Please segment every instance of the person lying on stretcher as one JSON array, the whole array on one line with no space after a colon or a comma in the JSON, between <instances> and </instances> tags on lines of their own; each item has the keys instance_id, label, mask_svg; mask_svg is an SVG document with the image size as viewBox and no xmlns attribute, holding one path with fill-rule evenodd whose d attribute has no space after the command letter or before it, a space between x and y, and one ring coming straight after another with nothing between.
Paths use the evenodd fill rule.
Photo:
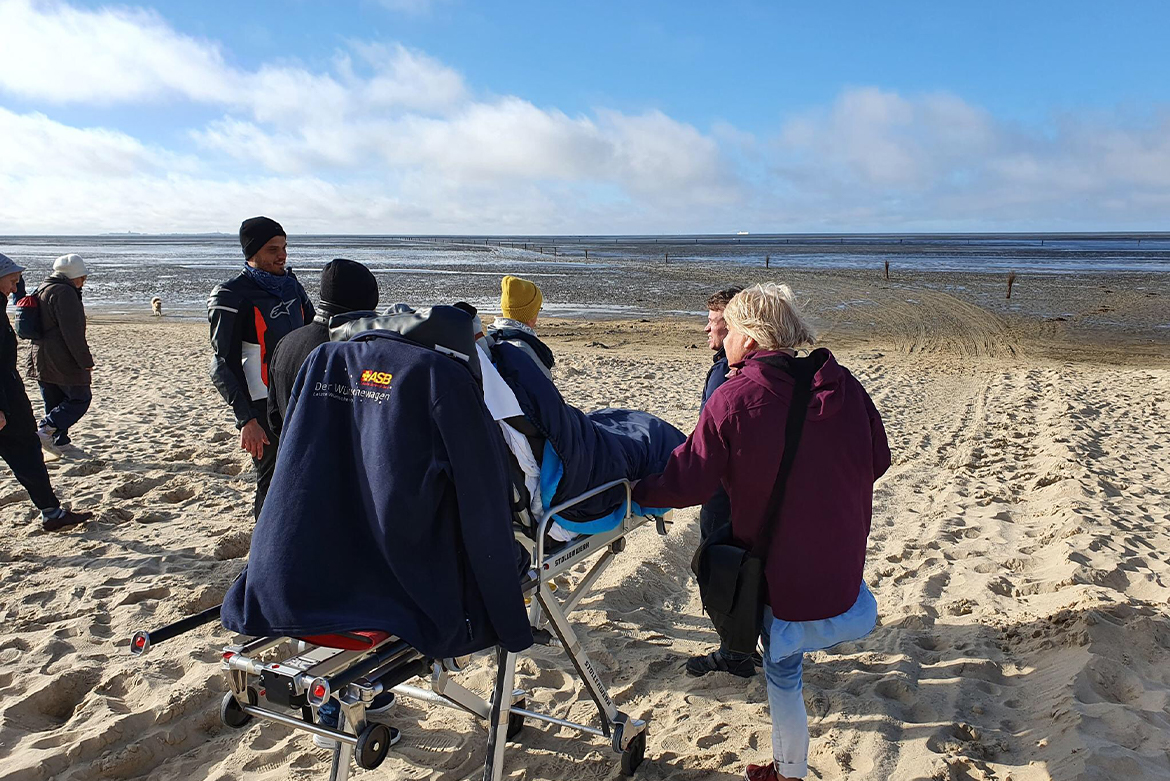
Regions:
<instances>
[{"instance_id":1,"label":"person lying on stretcher","mask_svg":"<svg viewBox=\"0 0 1170 781\"><path fill-rule=\"evenodd\" d=\"M531 498L530 512L537 520L549 508L607 482L622 478L635 480L661 471L673 450L685 441L685 435L667 422L642 410L606 409L585 413L566 402L552 381L533 360L531 356L509 344L489 339L478 339L485 400L490 413L499 424L505 440L524 475L524 481ZM618 524L625 511L625 492L620 486L558 514L552 533L553 539L566 540L578 535L605 532ZM652 514L649 508L633 507L634 514Z\"/></svg>"},{"instance_id":2,"label":"person lying on stretcher","mask_svg":"<svg viewBox=\"0 0 1170 781\"><path fill-rule=\"evenodd\" d=\"M301 636L353 630L377 630L392 633L433 659L460 656L496 645L518 652L533 642L519 583L530 562L512 532L510 457L499 428L484 403L483 381L470 314L453 307L364 318L353 312L305 362L294 385L274 478L275 490L256 525L248 565L226 595L221 617L226 628L243 634ZM506 343L491 350L495 365L524 415L544 439L540 452L542 502L547 507L617 477L636 478L660 469L682 434L647 413L605 409L587 416L569 405L524 354ZM624 493L599 497L561 523L584 525L571 531L593 534L588 524L621 513Z\"/></svg>"}]
</instances>

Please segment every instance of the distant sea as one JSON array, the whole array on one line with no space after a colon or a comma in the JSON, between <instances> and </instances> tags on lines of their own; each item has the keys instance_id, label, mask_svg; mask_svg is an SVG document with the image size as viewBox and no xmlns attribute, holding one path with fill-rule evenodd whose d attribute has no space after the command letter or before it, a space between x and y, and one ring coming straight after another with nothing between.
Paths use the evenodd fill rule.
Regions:
<instances>
[{"instance_id":1,"label":"distant sea","mask_svg":"<svg viewBox=\"0 0 1170 781\"><path fill-rule=\"evenodd\" d=\"M1162 274L1170 272L1170 233L1131 234L930 234L623 236L292 236L289 241L289 263L314 296L318 271L331 258L346 257L366 263L379 278L383 304L395 301L426 302L465 299L490 311L498 294L498 278L507 272L537 279L545 291L549 314L617 313L630 308L631 290L636 290L643 305L632 308L672 311L665 302L677 299L688 268L705 276L740 265L763 267L766 257L776 269L880 269L887 259L895 269L920 272L1001 273L1009 269L1035 274ZM92 272L85 289L87 306L114 311L145 311L152 296L162 296L168 313L201 315L208 292L217 282L231 277L244 262L235 235L129 235L0 237L0 251L29 268L26 278L32 286L47 274L55 257L71 251L83 255ZM590 301L579 300L583 282L589 282ZM654 307L656 290L665 305Z\"/></svg>"}]
</instances>

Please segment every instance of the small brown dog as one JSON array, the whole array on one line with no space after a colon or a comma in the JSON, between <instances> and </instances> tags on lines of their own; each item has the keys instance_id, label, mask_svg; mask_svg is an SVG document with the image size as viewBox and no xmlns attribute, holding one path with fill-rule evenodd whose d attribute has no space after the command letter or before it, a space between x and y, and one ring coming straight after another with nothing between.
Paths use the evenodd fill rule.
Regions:
<instances>
[{"instance_id":1,"label":"small brown dog","mask_svg":"<svg viewBox=\"0 0 1170 781\"><path fill-rule=\"evenodd\" d=\"M161 317L163 313L162 310L162 299L156 296L151 299L151 304L154 316Z\"/></svg>"}]
</instances>

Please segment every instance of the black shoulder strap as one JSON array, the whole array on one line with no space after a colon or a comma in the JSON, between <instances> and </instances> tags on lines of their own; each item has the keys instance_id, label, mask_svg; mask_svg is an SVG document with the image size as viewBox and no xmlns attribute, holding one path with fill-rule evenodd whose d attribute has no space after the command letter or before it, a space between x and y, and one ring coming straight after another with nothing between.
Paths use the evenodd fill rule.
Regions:
<instances>
[{"instance_id":1,"label":"black shoulder strap","mask_svg":"<svg viewBox=\"0 0 1170 781\"><path fill-rule=\"evenodd\" d=\"M759 537L750 552L751 557L766 560L773 536L778 524L777 520L804 426L809 401L811 397L813 380L817 371L828 358L828 351L817 350L807 358L789 360L787 368L793 375L795 380L794 390L786 421L784 447L778 472L764 518L763 527Z\"/></svg>"}]
</instances>

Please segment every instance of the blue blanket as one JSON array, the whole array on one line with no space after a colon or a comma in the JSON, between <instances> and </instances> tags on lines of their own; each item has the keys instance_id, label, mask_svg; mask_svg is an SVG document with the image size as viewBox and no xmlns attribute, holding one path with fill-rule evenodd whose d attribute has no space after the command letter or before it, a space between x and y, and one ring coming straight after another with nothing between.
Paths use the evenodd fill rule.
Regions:
<instances>
[{"instance_id":1,"label":"blue blanket","mask_svg":"<svg viewBox=\"0 0 1170 781\"><path fill-rule=\"evenodd\" d=\"M542 500L549 507L616 479L639 479L662 471L672 451L685 441L685 435L667 422L646 412L622 409L605 409L586 414L566 403L554 384L537 368L530 357L506 342L492 347L492 357L498 371L515 394L523 413L545 439L542 467ZM597 533L616 526L624 511L625 489L619 486L590 499L560 514L557 519L565 528L582 533Z\"/></svg>"}]
</instances>

